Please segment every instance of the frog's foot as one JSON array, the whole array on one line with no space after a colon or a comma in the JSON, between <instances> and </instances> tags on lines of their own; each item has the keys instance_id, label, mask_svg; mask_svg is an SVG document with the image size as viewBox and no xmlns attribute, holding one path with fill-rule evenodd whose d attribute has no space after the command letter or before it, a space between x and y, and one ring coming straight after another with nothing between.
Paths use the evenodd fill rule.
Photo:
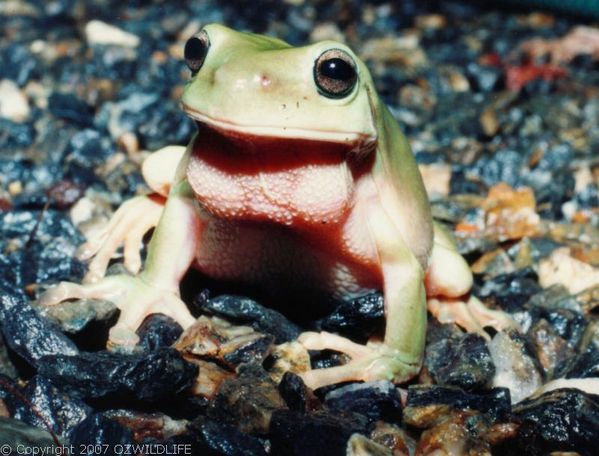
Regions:
<instances>
[{"instance_id":1,"label":"frog's foot","mask_svg":"<svg viewBox=\"0 0 599 456\"><path fill-rule=\"evenodd\" d=\"M399 383L406 381L416 375L420 369L420 362L406 359L399 350L395 350L380 342L370 342L366 345L357 344L341 336L325 332L305 332L299 336L298 341L309 350L320 350L329 349L344 353L350 357L351 361L344 365L304 372L301 376L307 386L313 389L332 384L349 381L373 381L385 379Z\"/></svg>"},{"instance_id":2,"label":"frog's foot","mask_svg":"<svg viewBox=\"0 0 599 456\"><path fill-rule=\"evenodd\" d=\"M141 268L141 261L140 250L144 235L157 225L164 207L164 198L157 196L140 196L131 199L124 203L115 213L105 228L93 236L78 249L77 255L79 259L83 261L93 258L89 265L88 272L83 280L85 284L96 282L104 276L110 260L114 255L119 247L124 244L123 254L125 268L135 275Z\"/></svg>"},{"instance_id":3,"label":"frog's foot","mask_svg":"<svg viewBox=\"0 0 599 456\"><path fill-rule=\"evenodd\" d=\"M483 327L492 327L498 331L504 330L510 328L518 328L519 326L508 314L502 311L489 309L478 299L474 296L470 296L467 301L456 299L428 299L427 303L429 311L442 323L455 323L470 332L478 333L486 339L490 341L490 337Z\"/></svg>"},{"instance_id":4,"label":"frog's foot","mask_svg":"<svg viewBox=\"0 0 599 456\"><path fill-rule=\"evenodd\" d=\"M120 345L135 345L138 340L135 331L147 316L154 313L161 313L171 317L180 324L184 329L191 325L195 320L186 306L176 293L168 290L162 290L147 283L138 277L117 275L106 277L95 283L81 285L67 282L63 282L43 293L39 299L40 305L54 305L66 300L75 299L101 299L111 301L120 309L120 315L116 325L110 329L108 346Z\"/></svg>"}]
</instances>

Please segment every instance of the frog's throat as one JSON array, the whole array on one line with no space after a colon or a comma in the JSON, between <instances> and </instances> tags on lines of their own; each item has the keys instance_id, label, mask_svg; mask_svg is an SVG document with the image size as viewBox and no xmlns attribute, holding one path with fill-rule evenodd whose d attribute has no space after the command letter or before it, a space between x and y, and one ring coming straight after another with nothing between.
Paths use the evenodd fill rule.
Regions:
<instances>
[{"instance_id":1,"label":"frog's throat","mask_svg":"<svg viewBox=\"0 0 599 456\"><path fill-rule=\"evenodd\" d=\"M290 126L247 125L243 125L227 119L219 119L198 111L183 103L181 108L195 121L220 131L228 136L248 136L311 140L344 144L348 145L352 151L359 152L366 150L370 150L376 145L377 139L376 135L369 135L362 132L350 131L335 131L316 129L307 129Z\"/></svg>"}]
</instances>

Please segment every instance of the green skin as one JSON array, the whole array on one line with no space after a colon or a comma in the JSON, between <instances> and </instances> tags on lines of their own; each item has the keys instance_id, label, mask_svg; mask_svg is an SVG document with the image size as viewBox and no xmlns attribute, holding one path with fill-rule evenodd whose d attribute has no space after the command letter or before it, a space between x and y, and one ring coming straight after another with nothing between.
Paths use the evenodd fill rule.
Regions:
<instances>
[{"instance_id":1,"label":"green skin","mask_svg":"<svg viewBox=\"0 0 599 456\"><path fill-rule=\"evenodd\" d=\"M141 196L118 210L106 231L83 246L84 257L93 257L85 285L62 283L42 296L42 303L53 304L69 298L91 297L112 299L122 311L118 323L111 331L109 343L135 343L133 332L149 313L160 312L172 316L186 328L195 321L179 297L179 282L190 266L216 279L233 280L259 286L281 284L281 293L304 288L339 297L350 297L378 288L385 296L386 327L384 338L362 346L330 333L304 333L298 340L308 349L334 349L348 354L352 360L343 366L303 372L304 381L313 388L342 381L387 379L402 383L419 372L423 355L426 327L426 285L428 296L460 297L469 291L472 281L470 270L447 235L433 224L424 185L408 143L393 117L378 97L366 66L344 44L328 41L297 48L275 38L233 31L217 24L204 27L211 44L203 66L187 85L182 98L183 109L201 125L200 132L186 150L157 151L144 166L144 175L151 188L167 197L165 202ZM328 49L341 49L354 60L358 75L356 86L347 96L335 100L321 94L314 80L314 62ZM156 224L144 270L136 276L103 276L109 259L120 244L125 241L125 265L135 274L140 268L139 254L127 234L134 230L133 242Z\"/></svg>"}]
</instances>

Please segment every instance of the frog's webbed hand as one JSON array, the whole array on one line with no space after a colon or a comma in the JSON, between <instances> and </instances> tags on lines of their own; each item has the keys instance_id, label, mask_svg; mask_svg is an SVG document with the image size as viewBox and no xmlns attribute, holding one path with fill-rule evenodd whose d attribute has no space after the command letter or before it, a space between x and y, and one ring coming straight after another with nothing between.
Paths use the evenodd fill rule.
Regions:
<instances>
[{"instance_id":1,"label":"frog's webbed hand","mask_svg":"<svg viewBox=\"0 0 599 456\"><path fill-rule=\"evenodd\" d=\"M115 303L121 312L116 326L111 329L109 344L136 343L134 332L148 314L159 312L171 316L185 328L192 324L195 320L179 296L179 282L189 267L194 258L201 233L202 224L193 194L187 182L183 181L172 189L161 216L148 247L148 256L145 269L136 277L124 275L108 276L96 282L82 285L64 282L44 293L40 298L41 305L52 305L68 299L88 298L109 300Z\"/></svg>"},{"instance_id":2,"label":"frog's webbed hand","mask_svg":"<svg viewBox=\"0 0 599 456\"><path fill-rule=\"evenodd\" d=\"M124 266L130 272L134 274L138 273L141 267L141 256L140 251L144 235L157 225L163 210L165 201L164 197L157 196L138 196L127 201L115 212L106 226L98 232L94 234L83 244L77 249L77 256L82 262L91 259L88 267L88 271L83 280L86 284L96 282L104 276L109 263L121 245L123 245Z\"/></svg>"},{"instance_id":3,"label":"frog's webbed hand","mask_svg":"<svg viewBox=\"0 0 599 456\"><path fill-rule=\"evenodd\" d=\"M301 375L308 387L314 388L346 381L368 381L386 379L400 383L406 381L416 375L420 369L423 355L426 329L426 309L422 267L416 258L407 247L382 207L373 207L368 219L369 227L374 238L382 267L384 286L386 325L384 341L365 345L359 345L339 336L328 333L303 333L298 340L309 350L332 349L349 355L352 360L345 365L306 372Z\"/></svg>"},{"instance_id":4,"label":"frog's webbed hand","mask_svg":"<svg viewBox=\"0 0 599 456\"><path fill-rule=\"evenodd\" d=\"M181 146L167 146L153 153L145 159L142 168L142 173L147 184L156 193L149 196L138 196L127 201L117 210L105 227L93 235L78 249L77 256L80 260L85 261L91 259L86 276L83 281L87 283L93 283L104 277L109 262L114 256L119 247L123 245L124 266L130 273L137 274L141 267L141 257L140 253L143 237L157 225L163 210L166 198L175 179L176 170L184 155L186 149Z\"/></svg>"},{"instance_id":5,"label":"frog's webbed hand","mask_svg":"<svg viewBox=\"0 0 599 456\"><path fill-rule=\"evenodd\" d=\"M489 309L474 296L469 294L473 281L472 274L468 265L460 254L451 236L440 225L434 223L434 244L425 280L429 311L442 323L455 323L470 332L475 332L488 339L490 338L484 327L489 325L499 331L508 328L518 328L517 323L506 313L502 311Z\"/></svg>"}]
</instances>

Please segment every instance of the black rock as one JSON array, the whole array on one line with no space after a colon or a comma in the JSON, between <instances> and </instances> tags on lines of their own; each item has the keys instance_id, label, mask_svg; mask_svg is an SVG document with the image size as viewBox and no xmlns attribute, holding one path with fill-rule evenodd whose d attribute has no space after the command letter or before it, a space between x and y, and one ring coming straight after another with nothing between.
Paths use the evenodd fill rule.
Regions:
<instances>
[{"instance_id":1,"label":"black rock","mask_svg":"<svg viewBox=\"0 0 599 456\"><path fill-rule=\"evenodd\" d=\"M537 281L536 273L531 268L525 268L512 273L502 274L485 281L481 287L474 290L474 294L488 302L492 302L502 309L508 312L514 312L521 311L524 305L530 298L541 290L541 288Z\"/></svg>"},{"instance_id":2,"label":"black rock","mask_svg":"<svg viewBox=\"0 0 599 456\"><path fill-rule=\"evenodd\" d=\"M466 74L474 91L483 92L490 92L501 88L503 80L503 70L498 67L480 65L471 61L466 68Z\"/></svg>"},{"instance_id":3,"label":"black rock","mask_svg":"<svg viewBox=\"0 0 599 456\"><path fill-rule=\"evenodd\" d=\"M521 177L520 178L521 169L524 164L524 156L515 150L504 149L497 152L491 157L486 155L480 158L467 172L476 177L488 186L491 186L503 181L514 187L519 185Z\"/></svg>"},{"instance_id":4,"label":"black rock","mask_svg":"<svg viewBox=\"0 0 599 456\"><path fill-rule=\"evenodd\" d=\"M265 456L268 454L265 449L263 442L259 439L239 431L236 427L230 425L200 417L193 422L188 426L189 432L193 438L193 442L192 447L195 454L206 454L218 456Z\"/></svg>"},{"instance_id":5,"label":"black rock","mask_svg":"<svg viewBox=\"0 0 599 456\"><path fill-rule=\"evenodd\" d=\"M543 368L545 380L552 380L558 372L559 377L563 375L560 373L570 362L575 356L574 348L565 339L561 337L554 328L550 325L546 319L542 318L535 322L526 334L535 350L536 357Z\"/></svg>"},{"instance_id":6,"label":"black rock","mask_svg":"<svg viewBox=\"0 0 599 456\"><path fill-rule=\"evenodd\" d=\"M562 171L552 173L550 182L538 188L535 188L535 195L537 203L539 215L544 218L550 218L554 220L559 220L563 219L562 204L569 200L574 196L575 180L571 172L567 170L560 170Z\"/></svg>"},{"instance_id":7,"label":"black rock","mask_svg":"<svg viewBox=\"0 0 599 456\"><path fill-rule=\"evenodd\" d=\"M179 337L183 331L182 327L170 317L162 314L152 314L146 318L137 330L137 335L140 337L139 346L145 350L150 351L158 350L158 348L171 346Z\"/></svg>"},{"instance_id":8,"label":"black rock","mask_svg":"<svg viewBox=\"0 0 599 456\"><path fill-rule=\"evenodd\" d=\"M226 364L237 366L245 363L256 362L262 363L270 353L272 350L274 337L270 335L262 335L255 337L245 343L238 346L233 350L223 355L223 359Z\"/></svg>"},{"instance_id":9,"label":"black rock","mask_svg":"<svg viewBox=\"0 0 599 456\"><path fill-rule=\"evenodd\" d=\"M278 389L283 399L290 410L304 412L308 412L322 409L322 405L320 401L313 391L309 389L298 375L288 371L283 376L278 386Z\"/></svg>"},{"instance_id":10,"label":"black rock","mask_svg":"<svg viewBox=\"0 0 599 456\"><path fill-rule=\"evenodd\" d=\"M279 410L274 413L271 420L270 433L272 448L271 454L278 456L283 455L296 456L345 455L347 442L352 434L357 433L368 435L368 427L366 418L359 415L337 412L319 411L309 414L288 410Z\"/></svg>"},{"instance_id":11,"label":"black rock","mask_svg":"<svg viewBox=\"0 0 599 456\"><path fill-rule=\"evenodd\" d=\"M238 372L238 378L230 379L224 381L209 411L209 418L238 427L240 431L253 434L267 434L271 418L274 411L287 408L276 386L260 365L256 364L239 365Z\"/></svg>"},{"instance_id":12,"label":"black rock","mask_svg":"<svg viewBox=\"0 0 599 456\"><path fill-rule=\"evenodd\" d=\"M203 313L222 317L236 324L249 325L257 331L275 336L275 343L279 344L297 339L302 330L277 311L264 307L257 302L249 298L233 295L221 295L211 299L205 299L204 295L200 295L194 302L197 308Z\"/></svg>"},{"instance_id":13,"label":"black rock","mask_svg":"<svg viewBox=\"0 0 599 456\"><path fill-rule=\"evenodd\" d=\"M15 166L23 162L15 161L15 155L8 156L7 152L10 151L14 154L14 151L32 145L36 137L36 131L32 124L14 122L8 119L0 118L0 129L3 133L0 137L0 168L2 171L0 179L8 179L12 177L12 180L20 180L15 178L14 172L10 174L10 169L14 168Z\"/></svg>"},{"instance_id":14,"label":"black rock","mask_svg":"<svg viewBox=\"0 0 599 456\"><path fill-rule=\"evenodd\" d=\"M40 65L37 60L31 52L28 43L12 43L3 49L0 55L0 79L10 79L20 86L24 86L30 79L38 75ZM8 40L10 44L13 40Z\"/></svg>"},{"instance_id":15,"label":"black rock","mask_svg":"<svg viewBox=\"0 0 599 456\"><path fill-rule=\"evenodd\" d=\"M96 130L88 128L73 135L66 149L66 156L64 157L65 177L73 182L82 186L87 187L101 181L97 175L96 169L100 164L105 163L108 157L115 152L116 148L109 138L103 136Z\"/></svg>"},{"instance_id":16,"label":"black rock","mask_svg":"<svg viewBox=\"0 0 599 456\"><path fill-rule=\"evenodd\" d=\"M599 438L599 402L596 396L592 396L575 389L563 389L549 392L535 399L526 400L514 406L513 413L520 426L517 440L520 451L528 455L540 455L555 451L574 451L584 456L597 455L597 442Z\"/></svg>"},{"instance_id":17,"label":"black rock","mask_svg":"<svg viewBox=\"0 0 599 456\"><path fill-rule=\"evenodd\" d=\"M482 388L489 384L495 373L495 368L489 350L483 337L477 334L470 333L457 337L445 338L426 346L425 365L437 384L456 386L469 391Z\"/></svg>"},{"instance_id":18,"label":"black rock","mask_svg":"<svg viewBox=\"0 0 599 456\"><path fill-rule=\"evenodd\" d=\"M404 409L404 416L410 415L414 414L415 409L422 408L447 405L455 409L471 409L486 414L494 420L503 420L507 417L511 410L510 391L506 388L494 388L490 390L476 394L468 393L456 387L439 386L433 385L428 386L424 385L411 385L408 389L408 393L406 405Z\"/></svg>"},{"instance_id":19,"label":"black rock","mask_svg":"<svg viewBox=\"0 0 599 456\"><path fill-rule=\"evenodd\" d=\"M90 407L80 400L61 392L46 379L37 375L31 379L26 387L17 394L8 394L6 401L12 417L20 420L27 424L48 430L64 438L68 436L71 430L84 420L92 411Z\"/></svg>"},{"instance_id":20,"label":"black rock","mask_svg":"<svg viewBox=\"0 0 599 456\"><path fill-rule=\"evenodd\" d=\"M94 446L99 445L104 448L104 454L109 456L122 454L125 448L133 448L130 445L137 443L134 439L131 431L126 427L100 413L91 415L72 430L70 436L70 443L75 446L79 454L91 456L95 454Z\"/></svg>"},{"instance_id":21,"label":"black rock","mask_svg":"<svg viewBox=\"0 0 599 456\"><path fill-rule=\"evenodd\" d=\"M558 308L556 309L544 309L541 313L542 317L546 319L556 331L558 335L564 339L573 347L578 346L582 339L589 325L583 314L573 310L565 308Z\"/></svg>"},{"instance_id":22,"label":"black rock","mask_svg":"<svg viewBox=\"0 0 599 456\"><path fill-rule=\"evenodd\" d=\"M330 409L345 412L352 412L365 416L371 424L379 420L387 422L400 424L402 419L402 407L400 394L395 386L389 381L382 380L377 382L371 382L347 385L329 392L325 398L325 403Z\"/></svg>"},{"instance_id":23,"label":"black rock","mask_svg":"<svg viewBox=\"0 0 599 456\"><path fill-rule=\"evenodd\" d=\"M595 343L591 343L586 347L580 347L578 353L566 362L559 366L556 377L575 378L588 378L599 377L599 349Z\"/></svg>"},{"instance_id":24,"label":"black rock","mask_svg":"<svg viewBox=\"0 0 599 456\"><path fill-rule=\"evenodd\" d=\"M164 98L160 93L143 92L137 87L135 92L131 93L128 97L116 103L106 104L96 117L95 125L101 128L109 128L115 141L124 132L131 132L138 135L141 146L150 150L155 150L170 144L184 144L188 142L195 130L194 124L181 110L177 102Z\"/></svg>"},{"instance_id":25,"label":"black rock","mask_svg":"<svg viewBox=\"0 0 599 456\"><path fill-rule=\"evenodd\" d=\"M110 395L133 397L139 400L151 401L182 392L193 384L197 376L197 366L185 361L176 350L169 348L162 348L152 352L132 355L106 352L84 353L74 356L46 356L39 361L39 373L51 379L53 383L64 390L73 392L87 398L95 398Z\"/></svg>"},{"instance_id":26,"label":"black rock","mask_svg":"<svg viewBox=\"0 0 599 456\"><path fill-rule=\"evenodd\" d=\"M57 325L41 317L30 305L23 295L15 295L1 294L0 299L0 327L6 344L30 364L35 367L40 367L41 359L47 356L73 356L78 354L78 350L74 343L69 339L58 329Z\"/></svg>"},{"instance_id":27,"label":"black rock","mask_svg":"<svg viewBox=\"0 0 599 456\"><path fill-rule=\"evenodd\" d=\"M350 301L344 301L328 316L317 322L317 329L331 332L335 332L351 338L355 340L363 340L367 339L369 335L384 327L384 300L383 295L379 292L374 292L355 299Z\"/></svg>"},{"instance_id":28,"label":"black rock","mask_svg":"<svg viewBox=\"0 0 599 456\"><path fill-rule=\"evenodd\" d=\"M30 211L0 212L0 248L6 249L8 240L17 241L20 248L5 255L0 265L0 282L5 282L8 289L22 288L27 285L64 280L77 280L83 276L84 270L83 264L74 258L76 247L82 240L82 236L75 228L66 214L52 210L42 212Z\"/></svg>"},{"instance_id":29,"label":"black rock","mask_svg":"<svg viewBox=\"0 0 599 456\"><path fill-rule=\"evenodd\" d=\"M61 119L66 120L81 127L91 126L93 122L93 113L90 107L83 101L78 98L73 94L53 92L48 99L48 106L51 113L55 116Z\"/></svg>"}]
</instances>

